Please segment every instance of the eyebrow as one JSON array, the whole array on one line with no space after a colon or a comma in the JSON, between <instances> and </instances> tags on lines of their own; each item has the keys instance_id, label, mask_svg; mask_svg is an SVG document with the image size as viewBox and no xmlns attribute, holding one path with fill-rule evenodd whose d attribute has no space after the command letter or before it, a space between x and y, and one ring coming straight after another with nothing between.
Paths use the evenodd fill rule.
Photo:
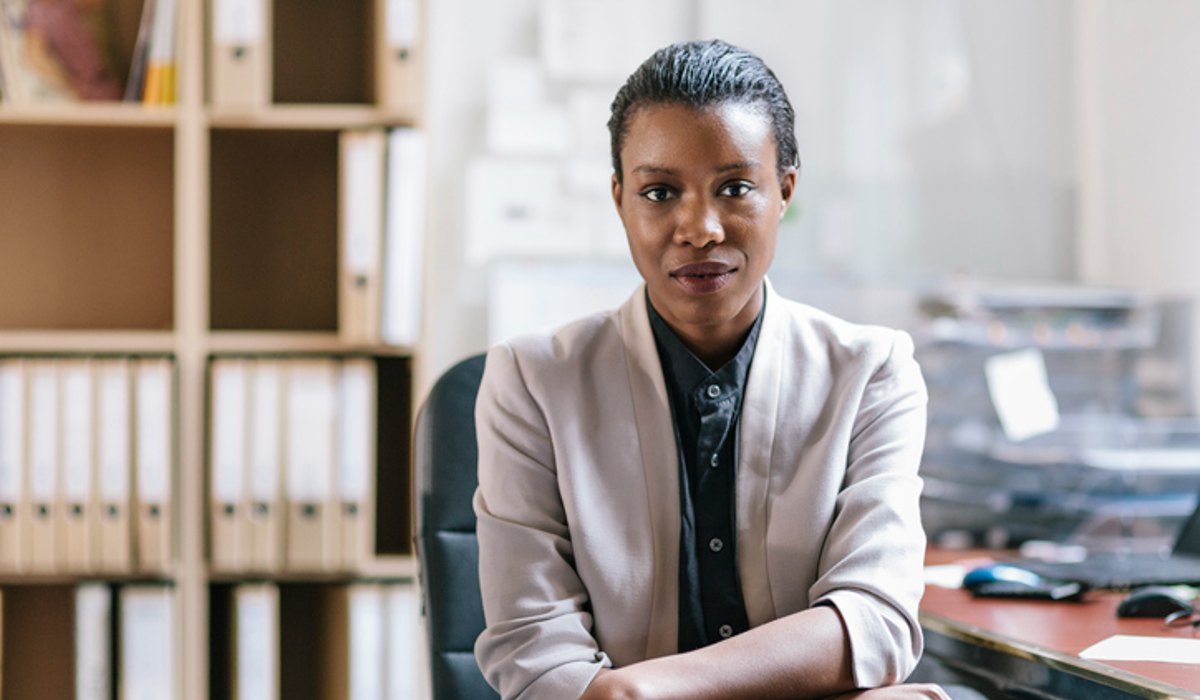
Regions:
<instances>
[{"instance_id":1,"label":"eyebrow","mask_svg":"<svg viewBox=\"0 0 1200 700\"><path fill-rule=\"evenodd\" d=\"M677 171L670 167L651 164L643 164L635 167L632 172L639 173L676 175ZM752 169L760 165L759 161L751 160L745 160L722 165L716 168L715 172L722 173L745 169Z\"/></svg>"}]
</instances>

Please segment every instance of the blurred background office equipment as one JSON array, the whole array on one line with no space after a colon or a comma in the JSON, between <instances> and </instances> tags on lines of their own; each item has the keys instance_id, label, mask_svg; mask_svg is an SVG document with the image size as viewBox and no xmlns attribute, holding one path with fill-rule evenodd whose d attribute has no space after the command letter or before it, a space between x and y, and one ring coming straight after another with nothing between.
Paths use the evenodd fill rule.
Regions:
<instances>
[{"instance_id":1,"label":"blurred background office equipment","mask_svg":"<svg viewBox=\"0 0 1200 700\"><path fill-rule=\"evenodd\" d=\"M930 391L929 429L922 472L926 482L922 510L932 540L950 546L1017 546L1030 539L1080 544L1096 548L1133 547L1145 549L1169 548L1175 532L1192 510L1200 489L1200 423L1191 417L1191 390L1187 378L1191 347L1176 341L1190 314L1190 304L1108 289L1077 287L1010 287L932 291L921 300L926 322L917 333L919 355ZM1031 353L1041 365L1041 378L1013 373L993 382L997 362ZM1013 423L1037 413L1039 382L1049 396L1051 420L1026 432ZM1006 419L1006 402L1015 403L1016 418Z\"/></svg>"}]
</instances>

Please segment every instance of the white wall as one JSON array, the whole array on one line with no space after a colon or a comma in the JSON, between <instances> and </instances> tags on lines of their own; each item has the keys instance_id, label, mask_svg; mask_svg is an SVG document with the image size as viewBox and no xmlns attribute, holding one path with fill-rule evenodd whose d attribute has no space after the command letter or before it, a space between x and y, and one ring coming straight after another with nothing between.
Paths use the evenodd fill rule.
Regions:
<instances>
[{"instance_id":1,"label":"white wall","mask_svg":"<svg viewBox=\"0 0 1200 700\"><path fill-rule=\"evenodd\" d=\"M1161 291L1200 294L1200 31L1200 3L1177 0L1096 0L1079 4L1079 31L1083 39L1078 68L1084 89L1080 96L1080 129L1086 136L1085 152L1080 155L1086 171L1080 235L1088 250L1081 260L1081 275L1089 281L1126 285Z\"/></svg>"},{"instance_id":2,"label":"white wall","mask_svg":"<svg viewBox=\"0 0 1200 700\"><path fill-rule=\"evenodd\" d=\"M505 0L496 3L483 0L435 0L428 3L429 68L427 121L430 134L431 201L428 274L422 359L416 380L417 395L424 395L438 375L455 362L484 348L486 321L483 305L483 280L463 268L466 164L472 154L482 151L484 135L485 68L496 55L523 53L536 44L535 0Z\"/></svg>"},{"instance_id":3,"label":"white wall","mask_svg":"<svg viewBox=\"0 0 1200 700\"><path fill-rule=\"evenodd\" d=\"M1191 300L1200 299L1200 33L1200 3L1177 0L1092 0L1076 4L1076 51L1078 160L1081 184L1079 214L1079 268L1082 281L1130 287ZM1175 383L1191 381L1193 413L1200 407L1200 306L1193 307L1190 328L1182 328L1177 350L1192 362L1177 371Z\"/></svg>"}]
</instances>

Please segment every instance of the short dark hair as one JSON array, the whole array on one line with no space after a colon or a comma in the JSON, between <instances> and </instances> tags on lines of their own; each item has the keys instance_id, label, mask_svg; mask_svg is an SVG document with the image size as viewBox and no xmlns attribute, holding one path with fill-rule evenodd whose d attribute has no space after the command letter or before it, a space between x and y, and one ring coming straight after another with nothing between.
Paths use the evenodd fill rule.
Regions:
<instances>
[{"instance_id":1,"label":"short dark hair","mask_svg":"<svg viewBox=\"0 0 1200 700\"><path fill-rule=\"evenodd\" d=\"M782 176L789 166L800 167L794 128L794 112L782 84L760 58L753 53L720 40L706 40L676 43L658 50L637 68L617 93L613 101L608 126L610 132L612 164L619 183L623 178L620 152L633 113L640 107L656 104L679 104L698 109L729 102L761 106L772 121L775 134L778 173Z\"/></svg>"}]
</instances>

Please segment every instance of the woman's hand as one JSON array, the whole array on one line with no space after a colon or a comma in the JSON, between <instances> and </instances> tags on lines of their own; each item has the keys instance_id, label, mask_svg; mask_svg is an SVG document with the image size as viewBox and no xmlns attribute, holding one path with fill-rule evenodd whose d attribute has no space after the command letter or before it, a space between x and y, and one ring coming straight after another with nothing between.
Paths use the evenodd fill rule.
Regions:
<instances>
[{"instance_id":1,"label":"woman's hand","mask_svg":"<svg viewBox=\"0 0 1200 700\"><path fill-rule=\"evenodd\" d=\"M850 691L836 696L830 700L950 700L945 691L939 686L935 684L918 684L914 683L886 686L870 689Z\"/></svg>"}]
</instances>

